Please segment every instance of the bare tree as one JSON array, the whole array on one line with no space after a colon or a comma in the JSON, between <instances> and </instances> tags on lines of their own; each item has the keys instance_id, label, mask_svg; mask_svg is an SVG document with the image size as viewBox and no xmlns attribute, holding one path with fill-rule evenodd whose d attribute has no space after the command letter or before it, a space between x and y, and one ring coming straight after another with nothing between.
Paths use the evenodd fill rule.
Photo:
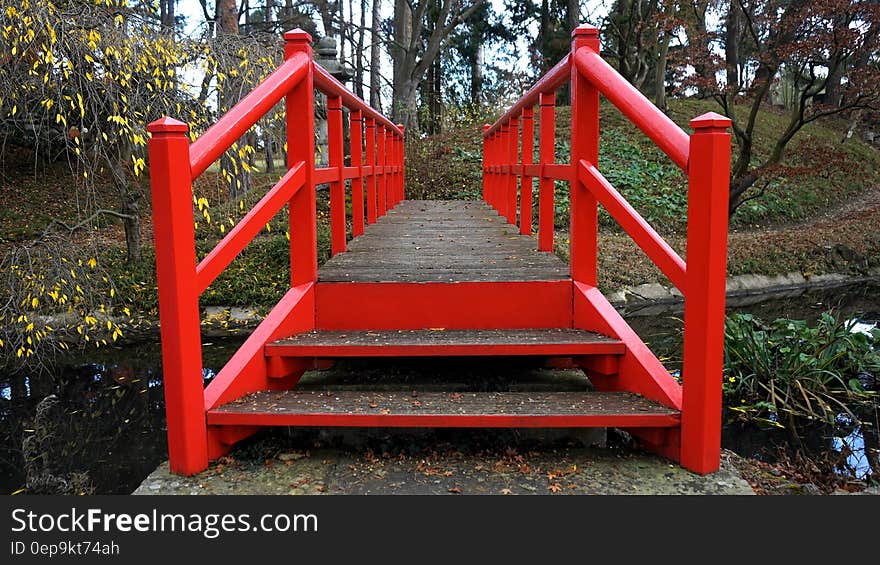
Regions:
<instances>
[{"instance_id":1,"label":"bare tree","mask_svg":"<svg viewBox=\"0 0 880 565\"><path fill-rule=\"evenodd\" d=\"M408 0L395 0L395 27L391 53L394 64L392 117L398 122L402 123L411 131L418 128L417 107L417 98L418 88L428 70L434 63L453 30L469 17L485 0L473 0L466 5L463 0L421 0L412 3ZM428 7L435 1L439 4L436 13L436 23L433 30L426 39L421 35L425 26Z\"/></svg>"},{"instance_id":2,"label":"bare tree","mask_svg":"<svg viewBox=\"0 0 880 565\"><path fill-rule=\"evenodd\" d=\"M370 105L375 108L381 110L380 81L380 45L379 34L380 18L381 0L372 0L371 29L370 64Z\"/></svg>"}]
</instances>

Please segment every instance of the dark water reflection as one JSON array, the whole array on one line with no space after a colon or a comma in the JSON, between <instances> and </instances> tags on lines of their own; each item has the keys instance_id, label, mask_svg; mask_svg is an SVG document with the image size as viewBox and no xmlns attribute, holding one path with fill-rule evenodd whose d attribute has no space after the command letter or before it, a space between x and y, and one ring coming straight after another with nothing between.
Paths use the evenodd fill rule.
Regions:
<instances>
[{"instance_id":1,"label":"dark water reflection","mask_svg":"<svg viewBox=\"0 0 880 565\"><path fill-rule=\"evenodd\" d=\"M93 351L86 357L80 355L70 358L51 376L24 373L0 376L0 427L3 431L0 441L0 492L7 494L29 485L28 492L75 493L93 489L97 493L130 493L167 455L160 345L154 341L125 347ZM207 383L239 346L239 340L213 343L204 347L204 377Z\"/></svg>"},{"instance_id":2,"label":"dark water reflection","mask_svg":"<svg viewBox=\"0 0 880 565\"><path fill-rule=\"evenodd\" d=\"M154 342L92 352L88 357L70 358L53 377L22 373L0 377L0 493L16 492L30 482L28 492L65 492L130 493L166 456L160 344ZM730 308L734 312L749 312L767 320L782 317L813 320L830 307L847 316L856 316L868 321L880 321L880 287L864 285ZM671 370L681 368L681 313L651 316L628 316L628 321ZM842 425L833 433L820 434L818 440L842 453L842 465L858 476L870 471L864 451L864 436L857 427ZM778 433L758 433L735 424L725 429L724 444L745 456L762 456L768 447L787 440ZM204 345L204 377L207 383L233 353L242 340L215 340Z\"/></svg>"}]
</instances>

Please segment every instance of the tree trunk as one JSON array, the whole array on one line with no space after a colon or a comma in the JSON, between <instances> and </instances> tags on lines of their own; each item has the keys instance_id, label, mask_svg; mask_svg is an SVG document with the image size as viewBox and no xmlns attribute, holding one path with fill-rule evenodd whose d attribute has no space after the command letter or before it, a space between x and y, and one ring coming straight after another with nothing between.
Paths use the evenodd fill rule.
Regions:
<instances>
[{"instance_id":1,"label":"tree trunk","mask_svg":"<svg viewBox=\"0 0 880 565\"><path fill-rule=\"evenodd\" d=\"M355 80L356 93L361 99L365 99L364 80L364 59L363 54L366 30L366 18L367 0L360 0L360 21L355 58L356 75Z\"/></svg>"},{"instance_id":2,"label":"tree trunk","mask_svg":"<svg viewBox=\"0 0 880 565\"><path fill-rule=\"evenodd\" d=\"M126 166L132 162L133 147L129 141L122 141L118 146L118 153L114 159L108 156L107 161L119 199L119 203L126 243L126 258L129 265L138 262L141 258L140 220L139 203L141 195L136 184L131 183Z\"/></svg>"},{"instance_id":3,"label":"tree trunk","mask_svg":"<svg viewBox=\"0 0 880 565\"><path fill-rule=\"evenodd\" d=\"M340 51L339 54L340 62L344 63L346 60L346 50L345 46L347 33L347 22L345 18L345 12L344 7L346 3L342 0L336 0L338 4L339 24L339 38L338 42Z\"/></svg>"},{"instance_id":4,"label":"tree trunk","mask_svg":"<svg viewBox=\"0 0 880 565\"><path fill-rule=\"evenodd\" d=\"M238 17L238 10L235 0L217 0L216 5L216 16L218 33L235 34L239 34Z\"/></svg>"},{"instance_id":5,"label":"tree trunk","mask_svg":"<svg viewBox=\"0 0 880 565\"><path fill-rule=\"evenodd\" d=\"M273 148L274 139L272 132L268 127L264 131L264 137L265 163L266 173L275 173L274 156L274 146Z\"/></svg>"},{"instance_id":6,"label":"tree trunk","mask_svg":"<svg viewBox=\"0 0 880 565\"><path fill-rule=\"evenodd\" d=\"M580 13L579 0L567 0L567 28L569 32L573 32L580 22Z\"/></svg>"},{"instance_id":7,"label":"tree trunk","mask_svg":"<svg viewBox=\"0 0 880 565\"><path fill-rule=\"evenodd\" d=\"M482 44L475 47L471 64L471 88L470 92L471 102L475 107L480 107L482 94L484 53Z\"/></svg>"},{"instance_id":8,"label":"tree trunk","mask_svg":"<svg viewBox=\"0 0 880 565\"><path fill-rule=\"evenodd\" d=\"M731 0L728 11L726 26L725 59L726 64L727 86L729 94L734 98L738 92L740 87L739 67L740 61L740 42L739 40L741 11L737 0Z\"/></svg>"},{"instance_id":9,"label":"tree trunk","mask_svg":"<svg viewBox=\"0 0 880 565\"><path fill-rule=\"evenodd\" d=\"M173 34L175 25L175 8L176 0L160 0L160 23L162 27L168 30Z\"/></svg>"},{"instance_id":10,"label":"tree trunk","mask_svg":"<svg viewBox=\"0 0 880 565\"><path fill-rule=\"evenodd\" d=\"M541 4L539 20L539 36L538 41L540 46L542 41L549 37L550 33L550 9L548 0L542 0ZM549 61L544 52L545 48L541 48L541 54L542 56L540 70L540 75L544 75L549 69Z\"/></svg>"},{"instance_id":11,"label":"tree trunk","mask_svg":"<svg viewBox=\"0 0 880 565\"><path fill-rule=\"evenodd\" d=\"M666 86L666 73L668 57L668 53L671 31L662 30L662 36L659 40L659 46L655 70L655 80L654 85L655 97L655 105L663 111L667 113Z\"/></svg>"},{"instance_id":12,"label":"tree trunk","mask_svg":"<svg viewBox=\"0 0 880 565\"><path fill-rule=\"evenodd\" d=\"M265 11L264 15L265 29L268 33L274 33L277 31L274 24L277 9L276 2L278 0L266 0L265 5Z\"/></svg>"},{"instance_id":13,"label":"tree trunk","mask_svg":"<svg viewBox=\"0 0 880 565\"><path fill-rule=\"evenodd\" d=\"M371 31L370 64L370 105L381 112L380 81L380 76L379 72L380 66L379 36L380 14L381 0L372 0Z\"/></svg>"},{"instance_id":14,"label":"tree trunk","mask_svg":"<svg viewBox=\"0 0 880 565\"><path fill-rule=\"evenodd\" d=\"M413 16L411 7L407 0L395 0L394 17L394 34L391 52L393 63L393 78L392 115L397 121L405 115L409 118L404 122L407 126L410 120L415 117L415 84L412 84L409 61L409 51L412 44L412 36Z\"/></svg>"},{"instance_id":15,"label":"tree trunk","mask_svg":"<svg viewBox=\"0 0 880 565\"><path fill-rule=\"evenodd\" d=\"M707 73L705 64L701 63L702 58L706 56L711 56L709 40L706 24L706 12L708 8L709 0L692 0L694 33L689 35L688 42L698 46L700 53L694 65L696 76L705 77ZM704 92L700 91L697 96L703 96Z\"/></svg>"}]
</instances>

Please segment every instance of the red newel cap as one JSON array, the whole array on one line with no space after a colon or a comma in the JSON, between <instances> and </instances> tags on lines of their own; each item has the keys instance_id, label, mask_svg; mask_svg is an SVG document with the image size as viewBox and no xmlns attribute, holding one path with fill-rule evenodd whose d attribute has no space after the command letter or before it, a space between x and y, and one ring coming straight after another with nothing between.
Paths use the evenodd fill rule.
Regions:
<instances>
[{"instance_id":1,"label":"red newel cap","mask_svg":"<svg viewBox=\"0 0 880 565\"><path fill-rule=\"evenodd\" d=\"M709 112L695 118L690 121L690 124L693 129L718 128L726 128L730 127L732 123L731 119L727 117L714 112Z\"/></svg>"},{"instance_id":2,"label":"red newel cap","mask_svg":"<svg viewBox=\"0 0 880 565\"><path fill-rule=\"evenodd\" d=\"M293 41L301 42L303 41L308 43L312 43L312 36L307 32L299 28L285 32L283 36L286 42L295 42Z\"/></svg>"},{"instance_id":3,"label":"red newel cap","mask_svg":"<svg viewBox=\"0 0 880 565\"><path fill-rule=\"evenodd\" d=\"M153 133L185 133L189 131L188 124L167 116L149 123L147 127L148 132Z\"/></svg>"},{"instance_id":4,"label":"red newel cap","mask_svg":"<svg viewBox=\"0 0 880 565\"><path fill-rule=\"evenodd\" d=\"M483 124L482 128L483 132L487 131L491 126L488 124Z\"/></svg>"},{"instance_id":5,"label":"red newel cap","mask_svg":"<svg viewBox=\"0 0 880 565\"><path fill-rule=\"evenodd\" d=\"M589 24L582 24L574 29L572 33L572 37L585 36L598 36L599 32L598 28Z\"/></svg>"}]
</instances>

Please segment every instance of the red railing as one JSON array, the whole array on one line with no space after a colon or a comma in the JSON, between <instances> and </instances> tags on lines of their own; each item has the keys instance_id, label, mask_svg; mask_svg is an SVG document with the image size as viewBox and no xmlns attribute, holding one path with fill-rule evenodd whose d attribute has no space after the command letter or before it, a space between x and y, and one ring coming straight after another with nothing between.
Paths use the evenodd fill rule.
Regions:
<instances>
[{"instance_id":1,"label":"red railing","mask_svg":"<svg viewBox=\"0 0 880 565\"><path fill-rule=\"evenodd\" d=\"M209 439L205 423L205 410L248 390L266 388L266 379L283 375L286 367L267 367L261 351L267 341L290 328L292 311L301 308L297 329L314 327L314 308L308 309L317 275L316 184L330 183L332 254L346 250L345 182L351 180L352 208L352 235L356 236L404 198L403 162L404 158L403 129L362 101L312 60L311 37L300 29L285 34L285 60L273 73L190 145L187 124L167 117L148 125L151 186L154 212L154 227L170 464L175 473L190 474L204 468L218 438ZM291 289L207 388L203 389L199 305L197 299L285 204L289 207ZM288 171L200 263L196 260L191 183L283 98L286 109ZM329 167L315 168L314 125L314 89L327 95L329 146ZM342 107L350 109L350 164L344 162Z\"/></svg>"},{"instance_id":2,"label":"red railing","mask_svg":"<svg viewBox=\"0 0 880 565\"><path fill-rule=\"evenodd\" d=\"M611 307L596 295L597 270L598 203L602 205L685 297L683 386L679 388L640 343L629 343L632 369L642 371L651 382L640 391L681 409L680 461L686 468L707 473L719 467L727 227L727 207L730 155L729 118L712 113L692 119L693 135L686 134L600 57L598 29L581 25L573 34L572 51L491 126L483 126L484 160L483 198L513 225L519 221L520 233L532 234L532 179L538 177L538 249L545 251L553 250L554 184L559 179L570 183L570 269L576 288L575 325L580 307L599 309L607 321L615 316ZM599 124L599 94L612 103L688 174L687 264L609 182L598 170ZM571 84L571 156L568 164L555 164L555 91L565 83ZM539 105L539 153L537 165L533 163L533 107ZM618 336L625 340L627 332L621 329Z\"/></svg>"}]
</instances>

